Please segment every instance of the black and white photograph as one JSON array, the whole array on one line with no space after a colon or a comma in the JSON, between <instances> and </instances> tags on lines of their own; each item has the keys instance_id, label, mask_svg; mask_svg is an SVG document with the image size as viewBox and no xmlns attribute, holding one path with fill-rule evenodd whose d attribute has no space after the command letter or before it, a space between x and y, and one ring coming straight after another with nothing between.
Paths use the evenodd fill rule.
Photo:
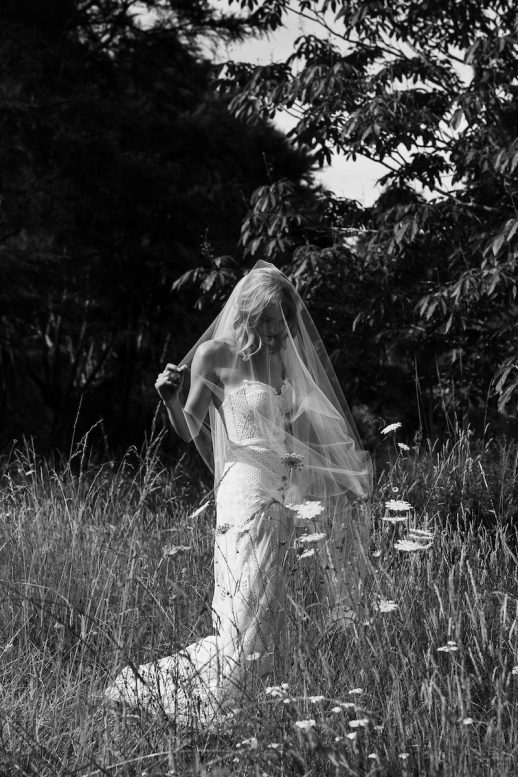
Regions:
<instances>
[{"instance_id":1,"label":"black and white photograph","mask_svg":"<svg viewBox=\"0 0 518 777\"><path fill-rule=\"evenodd\" d=\"M2 0L0 12L0 777L518 777L518 4L510 0Z\"/></svg>"}]
</instances>

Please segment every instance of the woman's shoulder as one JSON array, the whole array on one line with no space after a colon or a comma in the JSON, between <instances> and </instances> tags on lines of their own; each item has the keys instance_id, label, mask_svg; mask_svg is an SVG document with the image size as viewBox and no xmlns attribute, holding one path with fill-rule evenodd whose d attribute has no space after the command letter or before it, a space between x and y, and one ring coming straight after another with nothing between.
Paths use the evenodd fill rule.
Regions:
<instances>
[{"instance_id":1,"label":"woman's shoulder","mask_svg":"<svg viewBox=\"0 0 518 777\"><path fill-rule=\"evenodd\" d=\"M201 361L211 366L223 366L235 359L236 351L235 346L230 340L220 339L210 339L201 344L197 349L195 357L197 361Z\"/></svg>"}]
</instances>

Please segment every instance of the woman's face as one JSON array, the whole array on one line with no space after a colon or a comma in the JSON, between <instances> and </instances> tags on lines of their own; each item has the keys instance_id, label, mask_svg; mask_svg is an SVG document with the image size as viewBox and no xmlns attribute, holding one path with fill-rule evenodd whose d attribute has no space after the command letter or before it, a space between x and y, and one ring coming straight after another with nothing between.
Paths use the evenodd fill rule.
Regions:
<instances>
[{"instance_id":1,"label":"woman's face","mask_svg":"<svg viewBox=\"0 0 518 777\"><path fill-rule=\"evenodd\" d=\"M287 329L281 308L274 303L270 303L264 310L254 329L254 330L260 337L264 345L270 353L276 353L283 347L287 334Z\"/></svg>"}]
</instances>

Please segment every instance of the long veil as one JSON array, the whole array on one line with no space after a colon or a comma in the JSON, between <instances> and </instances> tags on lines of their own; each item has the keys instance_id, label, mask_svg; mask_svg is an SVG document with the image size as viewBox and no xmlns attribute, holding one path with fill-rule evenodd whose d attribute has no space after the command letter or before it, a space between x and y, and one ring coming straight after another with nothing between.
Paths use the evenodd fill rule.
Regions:
<instances>
[{"instance_id":1,"label":"long veil","mask_svg":"<svg viewBox=\"0 0 518 777\"><path fill-rule=\"evenodd\" d=\"M372 490L372 470L370 456L362 447L352 416L325 348L304 302L289 279L273 265L260 260L237 284L219 315L181 362L192 373L183 386L180 398L199 453L213 472L216 495L231 461L248 457L254 469L269 468L268 477L262 481L280 484L264 495L265 501L276 501L292 513L299 528L298 552L313 551L318 568L316 575L323 584L331 617L338 619L346 612L353 610L358 599L370 529L370 498ZM288 302L280 308L282 336L274 359L261 359L256 343L252 342L237 355L235 345L238 334L255 326L256 298L263 282L275 278ZM246 428L228 429L222 409L239 398L239 390L244 384L260 386L282 396L282 413L272 413L270 404L256 404L241 421ZM195 355L200 347L209 342L218 344L225 356L222 373L211 380L195 373ZM202 418L196 418L185 404L194 375L210 388L211 398L208 413ZM264 451L275 452L278 471L272 474L272 457ZM306 537L322 537L312 548Z\"/></svg>"}]
</instances>

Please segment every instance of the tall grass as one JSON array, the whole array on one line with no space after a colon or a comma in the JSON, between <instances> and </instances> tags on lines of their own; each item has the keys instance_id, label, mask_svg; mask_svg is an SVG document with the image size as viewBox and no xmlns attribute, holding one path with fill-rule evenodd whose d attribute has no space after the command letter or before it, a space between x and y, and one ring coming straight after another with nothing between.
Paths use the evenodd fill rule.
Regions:
<instances>
[{"instance_id":1,"label":"tall grass","mask_svg":"<svg viewBox=\"0 0 518 777\"><path fill-rule=\"evenodd\" d=\"M115 715L103 704L103 690L123 665L158 659L211 632L213 517L211 508L194 518L187 517L203 500L181 472L162 466L154 444L141 454L131 450L120 464L89 465L81 449L58 467L37 458L29 448L12 454L3 462L0 510L0 774L53 775L380 775L515 776L518 757L518 590L515 528L517 447L506 440L482 442L461 431L443 447L426 443L404 452L396 445L376 483L370 569L365 580L365 595L358 619L343 631L321 632L295 609L289 625L288 649L269 684L236 715L211 731L177 728L173 719L131 714ZM430 530L435 536L429 549L402 553L393 544L413 527ZM405 499L414 506L406 521L393 524L383 519L387 499Z\"/></svg>"}]
</instances>

